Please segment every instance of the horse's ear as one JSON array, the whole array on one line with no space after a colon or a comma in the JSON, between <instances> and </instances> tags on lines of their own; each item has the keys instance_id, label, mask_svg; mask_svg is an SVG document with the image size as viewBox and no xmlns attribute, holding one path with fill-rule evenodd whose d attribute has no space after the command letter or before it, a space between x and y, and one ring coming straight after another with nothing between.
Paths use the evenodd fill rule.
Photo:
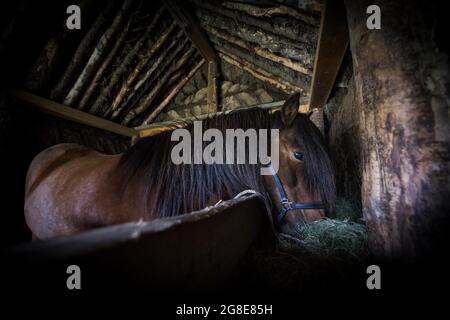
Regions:
<instances>
[{"instance_id":1,"label":"horse's ear","mask_svg":"<svg viewBox=\"0 0 450 320\"><path fill-rule=\"evenodd\" d=\"M299 102L300 94L298 93L294 93L296 94L291 95L285 102L281 108L281 116L283 124L288 127L292 124L298 113L299 106Z\"/></svg>"}]
</instances>

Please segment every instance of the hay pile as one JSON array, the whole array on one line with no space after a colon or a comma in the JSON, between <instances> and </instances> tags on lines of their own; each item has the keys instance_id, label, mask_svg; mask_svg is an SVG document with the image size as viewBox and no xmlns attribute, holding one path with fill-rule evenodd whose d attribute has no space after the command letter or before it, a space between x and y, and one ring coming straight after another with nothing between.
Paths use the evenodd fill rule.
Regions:
<instances>
[{"instance_id":1,"label":"hay pile","mask_svg":"<svg viewBox=\"0 0 450 320\"><path fill-rule=\"evenodd\" d=\"M365 226L359 223L353 222L347 219L343 220L333 219L325 219L301 226L297 226L296 237L299 241L298 243L301 248L325 259L337 259L341 260L354 259L363 259L367 257L369 253L367 242L367 236Z\"/></svg>"},{"instance_id":2,"label":"hay pile","mask_svg":"<svg viewBox=\"0 0 450 320\"><path fill-rule=\"evenodd\" d=\"M298 292L298 291L327 289L331 287L349 286L357 273L364 273L370 254L365 227L363 224L352 221L346 217L338 219L324 219L305 225L297 226L295 233L291 235L279 234L276 244L269 248L255 250L250 253L246 261L248 285L277 293Z\"/></svg>"}]
</instances>

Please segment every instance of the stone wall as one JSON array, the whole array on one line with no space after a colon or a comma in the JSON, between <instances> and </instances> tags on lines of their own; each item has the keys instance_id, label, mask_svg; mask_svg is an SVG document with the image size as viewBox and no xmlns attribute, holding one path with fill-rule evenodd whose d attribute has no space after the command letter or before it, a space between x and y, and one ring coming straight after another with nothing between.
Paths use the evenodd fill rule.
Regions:
<instances>
[{"instance_id":1,"label":"stone wall","mask_svg":"<svg viewBox=\"0 0 450 320\"><path fill-rule=\"evenodd\" d=\"M246 72L236 67L225 62L221 63L221 74L219 104L223 110L229 110L243 106L249 106L271 102L286 99L287 95L270 87L263 82L255 78ZM156 121L167 121L201 115L209 113L207 102L207 65L205 64L175 97L164 113L160 114Z\"/></svg>"}]
</instances>

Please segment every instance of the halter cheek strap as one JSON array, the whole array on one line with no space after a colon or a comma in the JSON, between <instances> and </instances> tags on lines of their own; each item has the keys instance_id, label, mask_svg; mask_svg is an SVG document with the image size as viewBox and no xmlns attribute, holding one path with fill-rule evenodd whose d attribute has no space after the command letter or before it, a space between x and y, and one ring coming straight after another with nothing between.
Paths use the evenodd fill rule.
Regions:
<instances>
[{"instance_id":1,"label":"halter cheek strap","mask_svg":"<svg viewBox=\"0 0 450 320\"><path fill-rule=\"evenodd\" d=\"M323 203L319 202L295 202L289 201L288 197L286 193L280 178L271 165L268 166L271 171L272 176L274 180L276 188L280 196L282 208L278 215L278 220L281 224L287 213L291 210L302 209L324 209Z\"/></svg>"}]
</instances>

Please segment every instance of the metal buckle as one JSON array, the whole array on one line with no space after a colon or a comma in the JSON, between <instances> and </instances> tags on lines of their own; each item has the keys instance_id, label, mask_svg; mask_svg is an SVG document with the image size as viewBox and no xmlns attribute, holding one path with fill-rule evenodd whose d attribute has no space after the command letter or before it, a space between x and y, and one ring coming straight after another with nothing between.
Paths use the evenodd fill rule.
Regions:
<instances>
[{"instance_id":1,"label":"metal buckle","mask_svg":"<svg viewBox=\"0 0 450 320\"><path fill-rule=\"evenodd\" d=\"M283 207L284 208L288 210L292 210L293 208L293 202L292 202L288 200L280 202L282 203Z\"/></svg>"}]
</instances>

